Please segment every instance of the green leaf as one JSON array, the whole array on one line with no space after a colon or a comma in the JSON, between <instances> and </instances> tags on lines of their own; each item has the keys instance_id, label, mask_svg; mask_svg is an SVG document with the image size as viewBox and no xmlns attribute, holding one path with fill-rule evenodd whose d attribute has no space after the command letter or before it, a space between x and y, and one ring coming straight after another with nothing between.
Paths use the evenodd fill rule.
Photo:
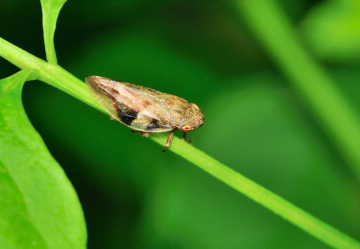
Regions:
<instances>
[{"instance_id":1,"label":"green leaf","mask_svg":"<svg viewBox=\"0 0 360 249\"><path fill-rule=\"evenodd\" d=\"M86 232L84 218L78 198L72 186L64 172L48 151L41 138L34 129L26 116L21 101L21 92L24 82L30 78L34 79L37 74L37 70L23 70L16 74L0 81L0 193L0 248L86 248Z\"/></svg>"},{"instance_id":2,"label":"green leaf","mask_svg":"<svg viewBox=\"0 0 360 249\"><path fill-rule=\"evenodd\" d=\"M302 24L302 32L309 45L316 54L324 59L342 62L348 62L359 61L360 57L360 2L357 0L348 0L346 1L330 1L322 2L309 13Z\"/></svg>"},{"instance_id":3,"label":"green leaf","mask_svg":"<svg viewBox=\"0 0 360 249\"><path fill-rule=\"evenodd\" d=\"M54 34L55 32L57 19L60 11L66 0L41 0L42 9L43 17L43 28L45 47L47 60L49 63L54 65L57 64L57 60L56 55L54 44Z\"/></svg>"}]
</instances>

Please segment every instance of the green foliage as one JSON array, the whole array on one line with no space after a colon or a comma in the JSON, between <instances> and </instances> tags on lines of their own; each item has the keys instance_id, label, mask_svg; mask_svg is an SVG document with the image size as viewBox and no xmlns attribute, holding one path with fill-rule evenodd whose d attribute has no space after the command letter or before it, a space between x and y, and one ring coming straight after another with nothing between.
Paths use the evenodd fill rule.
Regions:
<instances>
[{"instance_id":1,"label":"green foliage","mask_svg":"<svg viewBox=\"0 0 360 249\"><path fill-rule=\"evenodd\" d=\"M348 63L360 61L360 2L356 0L349 0L345 1L325 1L317 6L307 15L302 24L302 31L307 42L311 49L319 56L324 59L335 62L344 62Z\"/></svg>"},{"instance_id":2,"label":"green foliage","mask_svg":"<svg viewBox=\"0 0 360 249\"><path fill-rule=\"evenodd\" d=\"M54 43L54 37L56 26L57 19L61 9L64 4L67 0L41 0L42 11L43 17L43 30L45 45L46 54L47 60L49 63L54 65L57 64L57 60L56 55Z\"/></svg>"},{"instance_id":3,"label":"green foliage","mask_svg":"<svg viewBox=\"0 0 360 249\"><path fill-rule=\"evenodd\" d=\"M25 70L0 81L0 129L1 133L0 140L0 190L1 194L0 203L1 214L0 221L0 248L85 248L86 242L86 236L85 223L80 204L73 188L62 169L49 153L41 138L31 125L24 111L21 101L21 90L25 81L38 76L36 70Z\"/></svg>"},{"instance_id":4,"label":"green foliage","mask_svg":"<svg viewBox=\"0 0 360 249\"><path fill-rule=\"evenodd\" d=\"M360 120L355 110L339 90L334 82L327 73L302 47L287 21L286 17L281 13L278 5L273 0L261 0L261 2L244 1L238 2L243 9L246 16L250 21L252 26L271 55L276 59L284 73L290 80L290 81L308 103L315 116L324 127L324 131L328 133L353 168L354 174L360 179L360 137ZM270 16L270 21L261 17L265 16ZM275 35L271 32L276 29Z\"/></svg>"}]
</instances>

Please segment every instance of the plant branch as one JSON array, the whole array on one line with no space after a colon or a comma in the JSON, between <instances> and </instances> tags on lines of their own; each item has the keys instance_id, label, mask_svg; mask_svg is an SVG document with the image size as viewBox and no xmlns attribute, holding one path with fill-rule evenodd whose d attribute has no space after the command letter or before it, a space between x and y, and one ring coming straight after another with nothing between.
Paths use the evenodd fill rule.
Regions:
<instances>
[{"instance_id":1,"label":"plant branch","mask_svg":"<svg viewBox=\"0 0 360 249\"><path fill-rule=\"evenodd\" d=\"M65 70L58 65L52 65L38 58L27 52L8 42L1 38L0 39L0 56L1 56L16 66L22 69L35 69L39 71L39 75L38 79L55 87L84 102L89 105L97 109L102 112L106 113L99 103L93 98L89 90L85 84L81 81Z\"/></svg>"},{"instance_id":2,"label":"plant branch","mask_svg":"<svg viewBox=\"0 0 360 249\"><path fill-rule=\"evenodd\" d=\"M175 153L196 165L202 169L223 182L251 199L267 208L312 235L327 244L335 248L354 248L360 248L360 243L345 234L344 234L294 205L238 173L201 151L184 142L179 139L175 139L172 143L170 149ZM166 142L166 137L162 137L154 136L156 142L162 145Z\"/></svg>"},{"instance_id":3,"label":"plant branch","mask_svg":"<svg viewBox=\"0 0 360 249\"><path fill-rule=\"evenodd\" d=\"M224 165L219 162L208 155L176 137L174 137L170 150L187 160L191 162L231 187L272 211L327 244L335 248L360 248L360 243L343 233L330 226L276 195ZM92 96L84 83L57 65L51 65L0 38L0 55L15 65L23 69L36 69L39 73L39 80L43 81L73 96L99 110L105 112ZM166 140L166 134L153 134L149 138L163 146Z\"/></svg>"},{"instance_id":4,"label":"plant branch","mask_svg":"<svg viewBox=\"0 0 360 249\"><path fill-rule=\"evenodd\" d=\"M352 106L347 102L345 97L340 92L336 85L326 72L306 51L300 44L294 31L278 3L273 0L238 0L238 4L249 24L274 60L286 76L307 102L314 115L332 139L338 149L349 163L356 177L360 182L360 120Z\"/></svg>"},{"instance_id":5,"label":"plant branch","mask_svg":"<svg viewBox=\"0 0 360 249\"><path fill-rule=\"evenodd\" d=\"M41 0L42 11L43 17L43 27L44 41L47 61L52 65L57 65L57 60L54 43L54 37L58 16L62 7L65 3L68 0Z\"/></svg>"}]
</instances>

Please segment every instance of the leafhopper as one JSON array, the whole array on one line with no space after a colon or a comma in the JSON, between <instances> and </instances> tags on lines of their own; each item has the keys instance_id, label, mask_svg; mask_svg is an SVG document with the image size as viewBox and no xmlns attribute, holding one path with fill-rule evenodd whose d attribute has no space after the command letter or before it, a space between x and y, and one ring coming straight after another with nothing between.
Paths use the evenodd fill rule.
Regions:
<instances>
[{"instance_id":1,"label":"leafhopper","mask_svg":"<svg viewBox=\"0 0 360 249\"><path fill-rule=\"evenodd\" d=\"M87 76L86 81L87 85L96 99L112 117L114 119L131 128L134 132L138 131L143 137L148 137L151 133L170 132L163 153L170 146L175 130L179 130L183 131L183 140L188 141L186 138L186 132L196 129L202 126L204 122L204 118L203 114L197 105L189 102L179 97L161 92L145 87L119 81L99 76Z\"/></svg>"}]
</instances>

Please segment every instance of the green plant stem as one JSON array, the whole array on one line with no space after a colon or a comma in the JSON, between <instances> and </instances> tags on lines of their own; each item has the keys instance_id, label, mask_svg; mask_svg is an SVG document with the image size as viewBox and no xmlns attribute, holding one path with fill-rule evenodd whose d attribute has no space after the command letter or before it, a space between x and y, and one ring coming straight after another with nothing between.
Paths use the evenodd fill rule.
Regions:
<instances>
[{"instance_id":1,"label":"green plant stem","mask_svg":"<svg viewBox=\"0 0 360 249\"><path fill-rule=\"evenodd\" d=\"M252 181L246 178L197 149L176 137L174 137L170 150L201 168L202 169L248 197L276 213L315 237L335 248L356 248L360 249L360 243L348 236L307 213ZM20 49L0 38L0 55L22 69L37 69L39 72L39 80L43 81L54 86L105 113L98 103L93 98L84 83L58 66L53 66ZM152 134L149 138L163 146L164 146L166 141L167 134Z\"/></svg>"},{"instance_id":2,"label":"green plant stem","mask_svg":"<svg viewBox=\"0 0 360 249\"><path fill-rule=\"evenodd\" d=\"M238 4L248 22L276 63L307 102L313 113L350 165L359 182L360 180L360 121L355 111L340 92L336 85L321 66L309 55L299 42L293 29L278 3L273 0L238 0Z\"/></svg>"},{"instance_id":3,"label":"green plant stem","mask_svg":"<svg viewBox=\"0 0 360 249\"><path fill-rule=\"evenodd\" d=\"M44 41L47 61L52 65L57 65L57 60L54 43L54 37L56 26L57 20L61 9L67 0L41 0L42 11L43 17L43 27Z\"/></svg>"},{"instance_id":4,"label":"green plant stem","mask_svg":"<svg viewBox=\"0 0 360 249\"><path fill-rule=\"evenodd\" d=\"M231 187L274 212L325 243L335 248L360 248L360 243L304 211L252 181L248 179L209 156L203 152L193 147L187 143L183 142L179 139L175 139L172 143L170 149L175 153L196 165L213 176L217 178ZM164 145L167 136L160 136L156 134L153 138L159 145Z\"/></svg>"},{"instance_id":5,"label":"green plant stem","mask_svg":"<svg viewBox=\"0 0 360 249\"><path fill-rule=\"evenodd\" d=\"M58 65L52 65L38 58L27 52L8 42L1 38L0 39L0 56L4 58L16 66L22 69L34 69L38 70L39 74L38 79L55 87L84 102L89 105L97 109L102 112L106 113L99 103L92 97L91 93L84 82L81 81L68 72Z\"/></svg>"}]
</instances>

